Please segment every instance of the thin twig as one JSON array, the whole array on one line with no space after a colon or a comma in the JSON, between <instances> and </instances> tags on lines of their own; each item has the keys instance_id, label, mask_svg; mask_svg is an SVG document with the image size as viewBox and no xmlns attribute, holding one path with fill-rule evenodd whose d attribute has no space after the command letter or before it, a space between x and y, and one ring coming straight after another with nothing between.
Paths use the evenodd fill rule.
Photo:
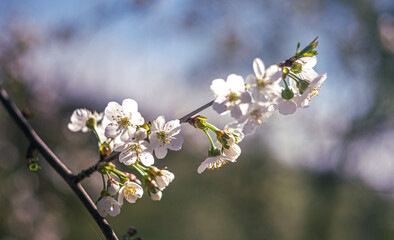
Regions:
<instances>
[{"instance_id":1,"label":"thin twig","mask_svg":"<svg viewBox=\"0 0 394 240\"><path fill-rule=\"evenodd\" d=\"M194 115L200 112L213 105L214 101L213 99L212 101L191 112L187 114L179 119L180 123L187 123L193 115Z\"/></svg>"},{"instance_id":2,"label":"thin twig","mask_svg":"<svg viewBox=\"0 0 394 240\"><path fill-rule=\"evenodd\" d=\"M0 86L0 100L6 109L22 131L29 140L32 145L39 151L44 158L55 170L66 182L78 197L94 219L103 233L107 239L116 240L118 239L115 233L111 227L105 219L99 215L99 214L94 203L84 189L81 184L74 181L75 177L72 173L63 163L49 148L37 134L27 121L23 116L21 112L8 96L7 92Z\"/></svg>"}]
</instances>

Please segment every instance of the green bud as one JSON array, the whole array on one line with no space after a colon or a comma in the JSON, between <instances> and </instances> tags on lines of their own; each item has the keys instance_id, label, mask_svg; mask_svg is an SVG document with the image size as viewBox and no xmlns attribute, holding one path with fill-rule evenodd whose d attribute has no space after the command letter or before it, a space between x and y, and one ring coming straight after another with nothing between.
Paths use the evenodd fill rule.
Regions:
<instances>
[{"instance_id":1,"label":"green bud","mask_svg":"<svg viewBox=\"0 0 394 240\"><path fill-rule=\"evenodd\" d=\"M28 164L30 165L28 166L30 171L33 172L37 172L42 168L36 163L30 163L32 164Z\"/></svg>"},{"instance_id":2,"label":"green bud","mask_svg":"<svg viewBox=\"0 0 394 240\"><path fill-rule=\"evenodd\" d=\"M86 126L90 129L92 129L96 128L97 124L96 120L93 118L89 118L86 122Z\"/></svg>"},{"instance_id":3,"label":"green bud","mask_svg":"<svg viewBox=\"0 0 394 240\"><path fill-rule=\"evenodd\" d=\"M35 158L28 158L29 164L28 162L28 167L31 172L38 172L41 168L38 163L38 157L33 157Z\"/></svg>"},{"instance_id":4,"label":"green bud","mask_svg":"<svg viewBox=\"0 0 394 240\"><path fill-rule=\"evenodd\" d=\"M99 149L101 158L103 159L107 158L110 154L112 150L109 144L105 142L103 143L102 143Z\"/></svg>"},{"instance_id":5,"label":"green bud","mask_svg":"<svg viewBox=\"0 0 394 240\"><path fill-rule=\"evenodd\" d=\"M189 123L193 126L198 129L205 130L207 125L206 121L208 118L204 116L198 115L197 116L190 118Z\"/></svg>"},{"instance_id":6,"label":"green bud","mask_svg":"<svg viewBox=\"0 0 394 240\"><path fill-rule=\"evenodd\" d=\"M283 99L288 100L292 99L294 96L294 94L292 90L287 87L286 88L282 90L282 94L281 95Z\"/></svg>"},{"instance_id":7,"label":"green bud","mask_svg":"<svg viewBox=\"0 0 394 240\"><path fill-rule=\"evenodd\" d=\"M295 62L291 67L291 71L296 74L298 74L302 72L302 64L297 62Z\"/></svg>"}]
</instances>

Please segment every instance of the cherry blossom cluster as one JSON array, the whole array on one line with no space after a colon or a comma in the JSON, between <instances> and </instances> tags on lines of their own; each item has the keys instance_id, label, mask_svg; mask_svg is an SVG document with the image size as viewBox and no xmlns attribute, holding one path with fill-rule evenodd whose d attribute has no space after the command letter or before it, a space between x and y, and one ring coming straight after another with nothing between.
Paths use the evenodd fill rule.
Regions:
<instances>
[{"instance_id":1,"label":"cherry blossom cluster","mask_svg":"<svg viewBox=\"0 0 394 240\"><path fill-rule=\"evenodd\" d=\"M213 80L210 88L215 97L212 108L221 115L229 113L234 121L221 129L207 122L207 118L200 115L189 117L186 121L197 129L202 130L209 140L211 147L206 158L196 170L200 174L207 169L216 169L228 163L235 162L242 152L238 144L243 140L244 136L253 134L258 126L262 125L271 114L277 111L281 114L286 115L292 114L299 108L307 108L313 97L317 96L327 74L318 75L313 68L317 62L315 47L317 47L317 38L300 51L298 43L296 52L292 57L280 63L266 68L262 60L258 58L254 60L253 65L254 74L247 76L246 82L242 76L234 74L229 75L226 80L222 79ZM179 151L183 143L180 121L176 120L166 121L162 115L151 122L147 122L139 112L137 102L131 99L124 99L121 105L116 102L109 102L103 113L92 112L84 108L76 109L73 113L68 127L70 131L94 132L98 140L101 159L105 159L113 152L119 152L119 162L141 175L142 182L131 172L118 170L114 163L103 161L98 165L98 172L102 175L103 189L97 203L98 212L104 217L108 214L112 216L118 215L125 198L128 203L135 203L146 191L152 200L161 200L162 192L175 178L174 174L165 169L159 169L154 166L155 158L162 159L166 156L168 150ZM215 140L210 136L213 132Z\"/></svg>"},{"instance_id":2,"label":"cherry blossom cluster","mask_svg":"<svg viewBox=\"0 0 394 240\"><path fill-rule=\"evenodd\" d=\"M245 82L242 76L234 74L229 75L226 81L223 79L217 79L213 80L210 88L216 98L212 107L217 113L222 114L230 113L235 122L227 125L223 131L206 122L206 118L202 116L198 116L192 119L191 124L197 128L203 130L207 135L211 142L211 149L208 153L208 158L202 163L198 169L198 173L202 173L206 169L215 169L220 167L227 163L234 162L239 157L241 150L237 144L242 140L244 136L253 134L258 126L262 125L271 114L277 110L280 114L285 115L293 114L297 108L308 108L313 97L317 95L323 83L326 78L326 74L318 75L313 68L317 64L316 52L314 49L317 45L317 38L301 51L298 46L295 55L279 64L273 65L266 68L262 60L257 57L253 63L254 74L249 75ZM215 134L218 141L214 144L207 130L211 130Z\"/></svg>"},{"instance_id":3,"label":"cherry blossom cluster","mask_svg":"<svg viewBox=\"0 0 394 240\"><path fill-rule=\"evenodd\" d=\"M106 158L112 151L119 152L119 162L137 171L142 177L142 183L134 174L127 172L119 171L114 164L104 162L99 165L98 171L102 174L103 182L103 190L97 204L98 211L103 216L110 214L112 217L118 215L125 198L128 203L134 203L137 199L142 197L145 189L152 200L160 200L162 196L162 192L174 178L174 174L165 169L159 169L153 166L155 157L162 160L167 154L168 149L177 151L181 149L183 142L183 136L180 134L181 128L179 120L174 120L167 122L163 116L159 116L152 123L146 122L142 116L138 111L138 105L136 101L131 99L124 99L121 106L118 102L109 102L103 113L92 112L86 109L76 109L71 116L71 121L68 126L69 130L86 132L91 129L95 134L99 142L101 158Z\"/></svg>"}]
</instances>

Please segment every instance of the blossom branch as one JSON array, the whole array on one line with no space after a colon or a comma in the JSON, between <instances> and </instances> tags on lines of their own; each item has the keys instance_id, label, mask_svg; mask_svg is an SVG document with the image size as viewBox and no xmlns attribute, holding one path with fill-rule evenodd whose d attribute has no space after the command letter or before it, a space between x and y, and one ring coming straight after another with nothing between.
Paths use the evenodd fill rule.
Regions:
<instances>
[{"instance_id":1,"label":"blossom branch","mask_svg":"<svg viewBox=\"0 0 394 240\"><path fill-rule=\"evenodd\" d=\"M6 109L18 126L23 132L30 142L30 144L36 148L44 158L64 180L70 187L74 192L95 220L104 235L107 239L111 239L116 240L118 239L115 233L111 227L105 219L99 215L97 211L94 203L84 189L81 184L75 181L75 177L72 173L63 163L49 148L44 142L38 135L30 125L21 112L8 96L7 92L0 86L0 100Z\"/></svg>"},{"instance_id":2,"label":"blossom branch","mask_svg":"<svg viewBox=\"0 0 394 240\"><path fill-rule=\"evenodd\" d=\"M92 166L87 169L81 171L79 174L75 175L74 180L76 183L80 182L87 177L88 177L96 171L101 163L108 162L106 163L111 162L116 159L117 159L120 153L118 152L113 152L111 155L106 158L102 159L99 160L96 164ZM212 101L196 109L182 117L178 119L181 123L188 123L192 116L208 108L212 105L214 101Z\"/></svg>"}]
</instances>

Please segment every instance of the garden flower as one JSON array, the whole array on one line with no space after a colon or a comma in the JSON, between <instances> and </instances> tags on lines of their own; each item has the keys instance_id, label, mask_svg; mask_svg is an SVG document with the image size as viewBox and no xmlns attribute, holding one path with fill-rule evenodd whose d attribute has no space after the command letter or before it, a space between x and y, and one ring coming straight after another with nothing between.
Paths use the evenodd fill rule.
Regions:
<instances>
[{"instance_id":1,"label":"garden flower","mask_svg":"<svg viewBox=\"0 0 394 240\"><path fill-rule=\"evenodd\" d=\"M104 217L108 214L113 217L119 214L120 212L120 206L119 204L114 198L110 197L104 197L100 199L97 204L97 210L102 217Z\"/></svg>"},{"instance_id":2,"label":"garden flower","mask_svg":"<svg viewBox=\"0 0 394 240\"><path fill-rule=\"evenodd\" d=\"M79 108L74 111L70 119L71 123L68 124L68 129L71 131L75 132L79 131L86 132L90 129L87 125L88 124L92 124L96 125L98 121L102 120L103 114L103 113L92 112L84 108ZM92 123L87 122L92 120Z\"/></svg>"},{"instance_id":3,"label":"garden flower","mask_svg":"<svg viewBox=\"0 0 394 240\"><path fill-rule=\"evenodd\" d=\"M135 203L137 199L142 197L143 193L143 190L141 186L134 182L130 181L126 181L122 187L120 188L118 197L118 201L120 205L123 205L123 198L124 198L130 203Z\"/></svg>"},{"instance_id":4,"label":"garden flower","mask_svg":"<svg viewBox=\"0 0 394 240\"><path fill-rule=\"evenodd\" d=\"M119 161L125 164L125 165L129 165L133 164L138 161L141 161L145 166L149 166L153 164L154 163L153 150L150 145L149 143L144 140L137 141L133 140L128 140L123 143L117 144L115 144L114 151L121 152L119 156Z\"/></svg>"},{"instance_id":5,"label":"garden flower","mask_svg":"<svg viewBox=\"0 0 394 240\"><path fill-rule=\"evenodd\" d=\"M256 76L252 75L249 75L246 80L246 84L247 88L252 94L252 95L256 101L265 101L263 102L269 101L273 98L279 97L281 93L281 89L280 82L282 78L282 72L281 68L276 65L273 65L266 69L264 64L260 58L256 58L253 63L254 72Z\"/></svg>"},{"instance_id":6,"label":"garden flower","mask_svg":"<svg viewBox=\"0 0 394 240\"><path fill-rule=\"evenodd\" d=\"M214 102L212 107L216 112L220 114L224 114L230 111L232 118L238 119L242 116L245 110L246 104L251 102L251 97L249 93L245 89L245 84L243 79L240 75L232 74L227 77L227 82L222 79L216 79L212 81L211 87L210 87L216 98Z\"/></svg>"},{"instance_id":7,"label":"garden flower","mask_svg":"<svg viewBox=\"0 0 394 240\"><path fill-rule=\"evenodd\" d=\"M319 76L318 76L310 82L310 83L306 89L298 100L298 103L299 107L304 108L310 107L309 106L310 102L314 96L317 96L319 91L327 77L327 74L323 74Z\"/></svg>"},{"instance_id":8,"label":"garden flower","mask_svg":"<svg viewBox=\"0 0 394 240\"><path fill-rule=\"evenodd\" d=\"M157 184L159 190L164 190L169 184L170 183L174 180L175 176L174 174L167 170L162 170L156 175L155 179L154 179Z\"/></svg>"},{"instance_id":9,"label":"garden flower","mask_svg":"<svg viewBox=\"0 0 394 240\"><path fill-rule=\"evenodd\" d=\"M144 119L138 111L138 105L136 101L131 99L126 99L122 101L122 105L120 105L116 102L109 102L105 110L105 116L110 122L105 129L105 136L110 138L114 138L120 135L121 140L125 141L132 138L136 130L136 125L140 125L144 123Z\"/></svg>"},{"instance_id":10,"label":"garden flower","mask_svg":"<svg viewBox=\"0 0 394 240\"><path fill-rule=\"evenodd\" d=\"M108 180L108 185L107 183L108 189L109 190L107 190L109 194L113 196L114 195L117 193L120 187L118 182L111 178L111 179Z\"/></svg>"},{"instance_id":11,"label":"garden flower","mask_svg":"<svg viewBox=\"0 0 394 240\"><path fill-rule=\"evenodd\" d=\"M254 133L257 127L261 125L265 122L268 117L270 117L274 109L275 108L271 105L267 103L261 102L256 102L248 105L248 107L247 111L245 115L239 119L239 123L245 123L242 130L243 134L248 135L250 135Z\"/></svg>"},{"instance_id":12,"label":"garden flower","mask_svg":"<svg viewBox=\"0 0 394 240\"><path fill-rule=\"evenodd\" d=\"M200 174L207 169L211 169L212 170L220 167L230 162L235 162L235 159L231 159L231 158L224 155L219 155L217 156L209 157L202 162L196 171Z\"/></svg>"},{"instance_id":13,"label":"garden flower","mask_svg":"<svg viewBox=\"0 0 394 240\"><path fill-rule=\"evenodd\" d=\"M184 140L182 135L180 134L181 128L179 120L173 120L166 123L164 116L160 116L155 120L153 122L151 128L151 132L149 137L150 143L155 152L156 158L161 159L165 157L167 153L167 149L177 151L181 149Z\"/></svg>"}]
</instances>

